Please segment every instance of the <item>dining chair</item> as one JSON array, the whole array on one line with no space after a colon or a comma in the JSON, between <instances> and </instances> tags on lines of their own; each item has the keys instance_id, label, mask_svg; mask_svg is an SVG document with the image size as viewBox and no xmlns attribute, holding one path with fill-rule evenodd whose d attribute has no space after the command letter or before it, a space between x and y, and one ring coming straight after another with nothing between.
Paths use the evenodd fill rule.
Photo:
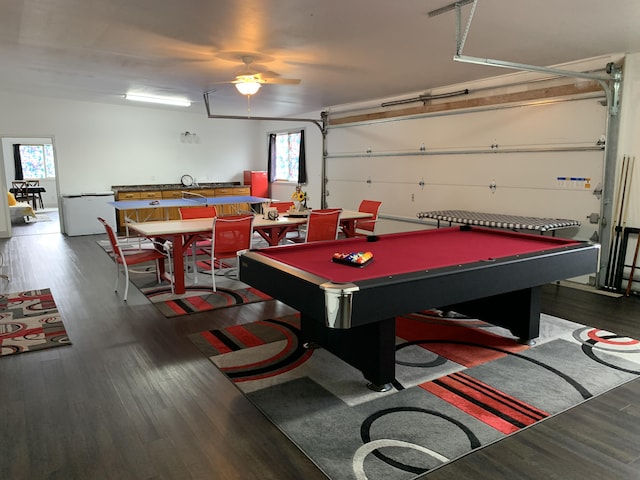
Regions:
<instances>
[{"instance_id":1,"label":"dining chair","mask_svg":"<svg viewBox=\"0 0 640 480\"><path fill-rule=\"evenodd\" d=\"M278 202L271 202L270 207L276 208L279 214L284 214L290 211L294 206L294 201L280 201ZM294 238L301 242L303 240L302 229L299 227L291 230L286 234L286 238L289 239Z\"/></svg>"},{"instance_id":2,"label":"dining chair","mask_svg":"<svg viewBox=\"0 0 640 480\"><path fill-rule=\"evenodd\" d=\"M27 186L27 182L23 180L16 180L12 182L11 190L13 190L13 194L17 201L23 201L29 203L29 198Z\"/></svg>"},{"instance_id":3,"label":"dining chair","mask_svg":"<svg viewBox=\"0 0 640 480\"><path fill-rule=\"evenodd\" d=\"M218 215L216 207L213 205L206 205L208 206L185 207L179 207L180 218L184 220L187 219L208 218L212 218Z\"/></svg>"},{"instance_id":4,"label":"dining chair","mask_svg":"<svg viewBox=\"0 0 640 480\"><path fill-rule=\"evenodd\" d=\"M371 213L373 217L356 221L355 226L355 236L365 236L373 234L377 220L379 210L382 203L381 201L366 200L362 200L357 211L362 212Z\"/></svg>"},{"instance_id":5,"label":"dining chair","mask_svg":"<svg viewBox=\"0 0 640 480\"><path fill-rule=\"evenodd\" d=\"M30 197L32 205L34 210L36 210L38 204L40 208L44 208L44 207L40 185L40 180L27 180L26 183L27 193L28 197Z\"/></svg>"},{"instance_id":6,"label":"dining chair","mask_svg":"<svg viewBox=\"0 0 640 480\"><path fill-rule=\"evenodd\" d=\"M284 201L280 202L271 202L269 206L277 209L278 213L286 213L290 208L294 206L294 202L292 201Z\"/></svg>"},{"instance_id":7,"label":"dining chair","mask_svg":"<svg viewBox=\"0 0 640 480\"><path fill-rule=\"evenodd\" d=\"M156 275L158 283L163 282L160 274L161 270L159 262L167 260L171 288L171 292L174 292L172 268L172 264L169 250L163 244L153 241L150 243L151 247L144 248L141 244L136 248L130 243L122 244L116 235L110 224L103 217L98 217L98 221L104 226L112 249L111 255L116 265L116 277L114 289L117 293L121 266L123 270L125 278L125 287L123 300L127 301L129 285L129 271L131 266L156 261Z\"/></svg>"},{"instance_id":8,"label":"dining chair","mask_svg":"<svg viewBox=\"0 0 640 480\"><path fill-rule=\"evenodd\" d=\"M323 209L313 210L309 213L306 225L305 235L302 241L306 243L310 242L326 240L336 240L339 230L340 215L343 209L338 208L334 209ZM302 243L296 238L290 238L289 240L295 243Z\"/></svg>"},{"instance_id":9,"label":"dining chair","mask_svg":"<svg viewBox=\"0 0 640 480\"><path fill-rule=\"evenodd\" d=\"M216 207L212 205L208 205L206 206L184 207L179 208L180 220L192 219L213 218L219 216ZM192 244L192 267L194 275L193 283L198 283L197 255L199 250L200 249L211 246L211 237L208 235L199 235L196 240Z\"/></svg>"},{"instance_id":10,"label":"dining chair","mask_svg":"<svg viewBox=\"0 0 640 480\"><path fill-rule=\"evenodd\" d=\"M254 214L246 214L244 215L232 215L213 218L212 231L212 243L210 248L212 272L212 283L213 291L216 292L215 269L216 262L224 259L237 258L238 252L243 250L250 249L253 235L253 228Z\"/></svg>"}]
</instances>

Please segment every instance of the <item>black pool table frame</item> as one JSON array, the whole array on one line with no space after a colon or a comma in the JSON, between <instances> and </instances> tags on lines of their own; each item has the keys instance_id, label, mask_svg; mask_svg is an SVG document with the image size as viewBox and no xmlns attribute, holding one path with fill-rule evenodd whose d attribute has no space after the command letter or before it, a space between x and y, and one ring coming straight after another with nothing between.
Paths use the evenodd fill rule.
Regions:
<instances>
[{"instance_id":1,"label":"black pool table frame","mask_svg":"<svg viewBox=\"0 0 640 480\"><path fill-rule=\"evenodd\" d=\"M507 328L524 343L532 344L539 333L541 286L548 283L595 272L598 263L599 245L588 242L581 243L548 249L541 253L515 255L491 260L365 280L356 283L334 284L321 277L263 255L257 250L248 250L239 255L239 279L301 312L302 341L322 346L362 372L370 382L369 388L380 391L389 390L395 378L395 316L434 308L451 310Z\"/></svg>"}]
</instances>

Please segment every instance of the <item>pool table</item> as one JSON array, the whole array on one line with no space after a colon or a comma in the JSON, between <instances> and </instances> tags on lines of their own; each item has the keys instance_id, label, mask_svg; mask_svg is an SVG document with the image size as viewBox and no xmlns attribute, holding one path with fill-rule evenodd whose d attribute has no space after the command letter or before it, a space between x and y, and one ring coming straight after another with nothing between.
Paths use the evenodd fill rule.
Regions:
<instances>
[{"instance_id":1,"label":"pool table","mask_svg":"<svg viewBox=\"0 0 640 480\"><path fill-rule=\"evenodd\" d=\"M300 311L303 341L322 346L361 371L373 390L388 391L395 377L395 316L432 308L455 311L507 328L524 343L532 343L539 334L540 290L545 283L596 272L600 245L587 242L464 225L456 227L248 250L239 255L239 279ZM371 252L374 259L361 268L331 261L334 253L365 252Z\"/></svg>"}]
</instances>

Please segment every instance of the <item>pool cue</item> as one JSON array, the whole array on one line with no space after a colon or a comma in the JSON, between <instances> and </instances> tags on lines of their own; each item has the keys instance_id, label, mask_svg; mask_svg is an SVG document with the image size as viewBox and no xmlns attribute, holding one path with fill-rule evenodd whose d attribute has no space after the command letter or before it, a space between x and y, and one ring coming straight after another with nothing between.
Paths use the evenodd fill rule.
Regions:
<instances>
[{"instance_id":1,"label":"pool cue","mask_svg":"<svg viewBox=\"0 0 640 480\"><path fill-rule=\"evenodd\" d=\"M622 233L622 228L623 216L625 209L625 205L630 161L630 157L626 155L623 158L623 172L621 169L621 188L618 209L618 214L617 225L615 225L615 239L612 245L613 247L612 261L609 279L609 285L611 288L615 288L616 284L618 265L618 259L620 247L620 237Z\"/></svg>"},{"instance_id":2,"label":"pool cue","mask_svg":"<svg viewBox=\"0 0 640 480\"><path fill-rule=\"evenodd\" d=\"M635 157L627 156L627 171L625 177L625 182L622 195L621 209L622 208L621 223L618 229L618 235L623 232L626 226L628 203L626 200L627 193L631 191L631 187L633 179L633 173L635 162ZM616 290L619 290L621 286L624 269L624 260L626 259L620 257L621 254L622 244L616 246L616 264L614 281ZM626 244L624 247L626 253Z\"/></svg>"},{"instance_id":3,"label":"pool cue","mask_svg":"<svg viewBox=\"0 0 640 480\"><path fill-rule=\"evenodd\" d=\"M623 157L620 178L618 180L618 185L615 191L616 192L616 196L614 205L614 209L612 217L614 218L612 225L610 245L606 275L606 280L605 285L608 287L612 286L610 280L612 275L613 255L613 251L614 239L617 222L615 218L618 214L619 210L620 193L622 189L622 185L624 169L626 164L626 155Z\"/></svg>"},{"instance_id":4,"label":"pool cue","mask_svg":"<svg viewBox=\"0 0 640 480\"><path fill-rule=\"evenodd\" d=\"M639 252L640 242L640 234L638 234L634 253L629 277L626 289L625 296L629 297L631 290L632 284L634 280L634 276Z\"/></svg>"},{"instance_id":5,"label":"pool cue","mask_svg":"<svg viewBox=\"0 0 640 480\"><path fill-rule=\"evenodd\" d=\"M638 235L637 239L629 276L625 293L625 296L629 297L631 289L635 272L638 255L639 251L640 241L640 235ZM633 180L633 176L635 164L635 156L631 158L630 176L629 185L629 190L631 193L631 187ZM626 210L624 215L625 223L626 228ZM624 271L624 265L623 268Z\"/></svg>"},{"instance_id":6,"label":"pool cue","mask_svg":"<svg viewBox=\"0 0 640 480\"><path fill-rule=\"evenodd\" d=\"M618 187L616 191L616 198L614 208L615 206L614 218L616 215L621 218L619 221L614 220L612 228L607 270L606 286L612 287L614 264L615 266L614 257L614 238L615 236L617 241L617 232L616 226L620 223L621 220L622 211L620 207L620 199L623 186L624 174L627 163L627 156L625 155L622 162L621 173L619 180Z\"/></svg>"}]
</instances>

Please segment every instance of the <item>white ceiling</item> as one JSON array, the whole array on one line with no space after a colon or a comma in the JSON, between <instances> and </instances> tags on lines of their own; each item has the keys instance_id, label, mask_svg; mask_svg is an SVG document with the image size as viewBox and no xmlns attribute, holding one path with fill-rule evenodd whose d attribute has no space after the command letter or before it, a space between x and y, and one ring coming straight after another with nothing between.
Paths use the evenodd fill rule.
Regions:
<instances>
[{"instance_id":1,"label":"white ceiling","mask_svg":"<svg viewBox=\"0 0 640 480\"><path fill-rule=\"evenodd\" d=\"M251 116L287 116L320 110L329 106L426 91L431 88L509 73L502 69L453 62L456 43L456 11L430 17L427 13L454 2L450 0L2 0L0 11L0 90L111 103L124 103L123 95L128 91L151 94L185 96L195 103L189 108L205 112L202 92L216 87L213 102L214 114L247 115L247 102L231 84L216 84L233 79L242 70L241 55L251 53L256 59L256 67L301 80L299 85L266 85L251 99ZM463 54L540 66L549 66L605 54L640 51L640 0L478 0ZM472 5L461 7L463 27Z\"/></svg>"}]
</instances>

